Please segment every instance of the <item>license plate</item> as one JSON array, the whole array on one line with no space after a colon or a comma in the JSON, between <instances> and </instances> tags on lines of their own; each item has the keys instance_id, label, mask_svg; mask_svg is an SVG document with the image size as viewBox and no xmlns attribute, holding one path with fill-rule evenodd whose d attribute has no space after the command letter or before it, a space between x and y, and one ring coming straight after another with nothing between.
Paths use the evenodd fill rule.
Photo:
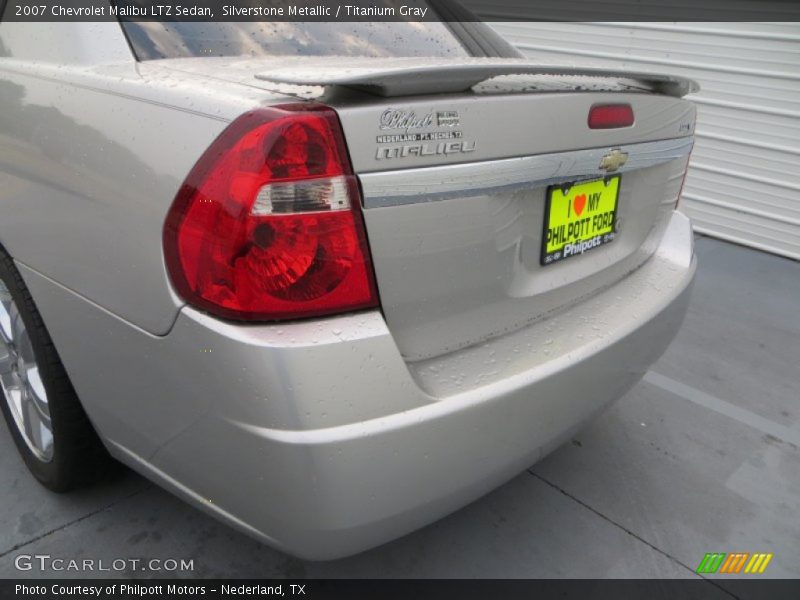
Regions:
<instances>
[{"instance_id":1,"label":"license plate","mask_svg":"<svg viewBox=\"0 0 800 600\"><path fill-rule=\"evenodd\" d=\"M612 241L616 238L615 223L621 175L569 185L557 185L548 187L545 211L541 264L548 265L564 259L580 255Z\"/></svg>"}]
</instances>

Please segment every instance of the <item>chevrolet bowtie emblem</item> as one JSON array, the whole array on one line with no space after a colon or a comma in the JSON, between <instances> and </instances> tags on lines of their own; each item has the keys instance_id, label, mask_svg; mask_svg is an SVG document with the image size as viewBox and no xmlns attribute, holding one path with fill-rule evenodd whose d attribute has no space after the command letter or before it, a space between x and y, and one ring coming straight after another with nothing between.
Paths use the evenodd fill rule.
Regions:
<instances>
[{"instance_id":1,"label":"chevrolet bowtie emblem","mask_svg":"<svg viewBox=\"0 0 800 600\"><path fill-rule=\"evenodd\" d=\"M619 149L614 149L604 156L601 160L599 168L608 172L612 172L617 170L627 162L628 156L628 152L623 152Z\"/></svg>"}]
</instances>

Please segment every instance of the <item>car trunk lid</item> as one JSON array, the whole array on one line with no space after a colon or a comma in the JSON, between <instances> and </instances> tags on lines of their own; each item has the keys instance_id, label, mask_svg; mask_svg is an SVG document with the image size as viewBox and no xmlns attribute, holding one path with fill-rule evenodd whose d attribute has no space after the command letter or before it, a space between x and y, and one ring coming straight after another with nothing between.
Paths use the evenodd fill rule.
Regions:
<instances>
[{"instance_id":1,"label":"car trunk lid","mask_svg":"<svg viewBox=\"0 0 800 600\"><path fill-rule=\"evenodd\" d=\"M427 71L421 82L411 85L387 70L375 76L297 73L282 82L288 84L322 83L340 116L352 161L362 185L365 219L384 315L402 354L410 361L428 359L519 329L609 286L640 266L655 250L675 208L693 141L695 106L676 97L694 88L692 83L669 80L670 94L653 92L662 85L640 77L592 76L565 72L510 74L503 67L499 76L486 79L487 71L468 69L441 86L450 93L429 93L435 79ZM546 207L553 186L568 186L619 175L612 241L545 265ZM616 129L590 129L586 118L594 105L629 103L636 117L633 126ZM371 92L331 99L329 91L337 86Z\"/></svg>"},{"instance_id":2,"label":"car trunk lid","mask_svg":"<svg viewBox=\"0 0 800 600\"><path fill-rule=\"evenodd\" d=\"M679 96L696 89L694 82L680 78L623 71L545 67L519 59L350 59L324 57L282 58L270 59L185 59L157 61L176 69L303 99L324 102L338 111L354 170L362 187L365 222L384 315L399 348L408 361L428 359L522 328L611 285L641 265L655 251L677 201L693 140L695 108ZM614 240L550 264L543 264L546 210L551 186L567 186L619 175ZM592 130L587 123L591 107L606 104L628 104L636 119L630 127Z\"/></svg>"}]
</instances>

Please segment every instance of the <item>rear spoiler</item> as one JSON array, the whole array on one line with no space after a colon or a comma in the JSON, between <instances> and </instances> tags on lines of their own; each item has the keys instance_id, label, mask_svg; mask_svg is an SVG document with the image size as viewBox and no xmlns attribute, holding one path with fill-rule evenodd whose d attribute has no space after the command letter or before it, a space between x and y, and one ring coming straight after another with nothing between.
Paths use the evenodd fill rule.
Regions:
<instances>
[{"instance_id":1,"label":"rear spoiler","mask_svg":"<svg viewBox=\"0 0 800 600\"><path fill-rule=\"evenodd\" d=\"M347 87L386 97L429 94L466 92L476 85L498 76L523 75L600 78L607 80L612 79L630 88L677 97L681 97L699 90L699 85L693 80L682 77L646 72L590 67L581 67L537 64L523 59L487 59L365 58L326 57L322 59L308 58L287 61L281 66L255 74L256 79L282 84L308 86Z\"/></svg>"}]
</instances>

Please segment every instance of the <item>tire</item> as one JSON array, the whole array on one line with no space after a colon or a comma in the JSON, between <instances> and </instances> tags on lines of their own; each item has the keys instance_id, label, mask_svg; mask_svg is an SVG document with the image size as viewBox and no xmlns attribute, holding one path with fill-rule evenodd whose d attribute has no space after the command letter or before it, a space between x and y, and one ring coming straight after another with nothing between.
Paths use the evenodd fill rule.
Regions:
<instances>
[{"instance_id":1,"label":"tire","mask_svg":"<svg viewBox=\"0 0 800 600\"><path fill-rule=\"evenodd\" d=\"M103 446L83 409L38 311L12 259L0 247L0 406L14 441L27 467L39 482L52 491L64 492L93 481L106 474L114 462Z\"/></svg>"}]
</instances>

